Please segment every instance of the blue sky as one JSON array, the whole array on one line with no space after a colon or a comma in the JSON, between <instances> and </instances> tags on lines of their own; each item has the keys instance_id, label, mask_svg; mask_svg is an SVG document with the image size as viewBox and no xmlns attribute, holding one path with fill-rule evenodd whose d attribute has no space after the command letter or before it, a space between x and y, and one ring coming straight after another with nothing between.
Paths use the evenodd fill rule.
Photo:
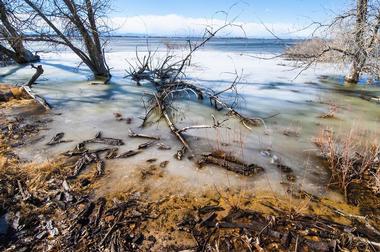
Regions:
<instances>
[{"instance_id":1,"label":"blue sky","mask_svg":"<svg viewBox=\"0 0 380 252\"><path fill-rule=\"evenodd\" d=\"M269 27L284 36L305 36L307 32L300 34L293 34L293 31L298 30L311 22L311 20L325 21L329 19L333 14L347 8L351 1L349 0L247 0L238 2L235 0L114 0L112 16L117 18L117 23L121 25L120 33L141 33L153 35L187 35L199 32L201 28L193 28L202 23L209 22L205 19L224 19L222 15L213 15L220 10L228 10L232 5L236 4L230 11L230 17L238 16L237 22L244 24L248 24L250 34L247 35L254 37L266 37L264 29L260 29L256 25L262 22Z\"/></svg>"}]
</instances>

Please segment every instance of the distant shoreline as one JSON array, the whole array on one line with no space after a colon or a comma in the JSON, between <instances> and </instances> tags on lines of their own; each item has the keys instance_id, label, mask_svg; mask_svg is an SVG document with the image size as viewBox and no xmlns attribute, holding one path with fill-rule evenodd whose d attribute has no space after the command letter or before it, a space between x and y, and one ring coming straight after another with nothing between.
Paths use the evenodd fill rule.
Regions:
<instances>
[{"instance_id":1,"label":"distant shoreline","mask_svg":"<svg viewBox=\"0 0 380 252\"><path fill-rule=\"evenodd\" d=\"M202 37L200 36L176 36L154 35L132 34L122 34L120 35L115 34L107 36L104 37L111 38L132 38L147 39L145 38L162 39L164 38L169 39L202 39ZM263 37L215 37L214 40L220 40L218 39L229 40L258 40L277 41L301 41L308 40L308 38L280 38L282 39ZM25 37L38 37L38 35L37 35L30 34Z\"/></svg>"}]
</instances>

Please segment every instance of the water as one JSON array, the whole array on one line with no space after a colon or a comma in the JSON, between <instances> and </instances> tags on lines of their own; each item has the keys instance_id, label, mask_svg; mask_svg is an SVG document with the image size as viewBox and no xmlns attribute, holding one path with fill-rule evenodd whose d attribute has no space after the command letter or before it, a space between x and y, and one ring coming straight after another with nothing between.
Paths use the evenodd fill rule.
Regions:
<instances>
[{"instance_id":1,"label":"water","mask_svg":"<svg viewBox=\"0 0 380 252\"><path fill-rule=\"evenodd\" d=\"M280 40L276 39L259 39L237 38L214 38L206 44L204 48L207 50L215 50L227 52L248 53L271 54L279 54L283 52L285 48L292 46L302 41L298 39L284 39ZM153 51L157 50L161 51L165 51L172 48L176 49L186 47L190 40L192 44L201 42L202 38L172 37L170 38L166 37L114 37L107 39L107 46L106 53L130 51L136 51L136 47L140 51L144 51L148 48ZM30 46L39 50L37 51L47 52L51 51L52 48L48 45L40 43L31 42ZM58 46L53 49L60 52L68 51L67 47Z\"/></svg>"},{"instance_id":2,"label":"water","mask_svg":"<svg viewBox=\"0 0 380 252\"><path fill-rule=\"evenodd\" d=\"M173 158L173 154L181 147L164 122L157 123L143 129L139 129L141 121L138 117L144 115L144 107L141 99L145 93L153 91L149 86L137 87L129 78L124 78L127 61L134 62L136 47L143 52L150 48L159 48L156 57L161 58L165 56L168 47L179 56L185 53L182 46L187 40L182 38L150 38L147 48L146 38L111 38L109 52L107 58L114 77L109 85L91 85L90 72L83 66L78 67L80 61L68 50L59 50L42 54L42 64L46 72L34 89L43 96L54 106L53 122L48 125L49 130L42 132L44 139L32 145L26 145L18 150L21 157L38 162L44 161L72 148L80 141L91 138L100 130L106 136L120 138L126 142L119 152L134 149L145 140L128 138L128 128L148 134L161 136L161 141L173 147L171 151L162 151L154 147L130 159L108 161L106 167L108 175L102 182L102 191L122 190L130 181L135 181L138 173L149 158L157 158L161 161L170 160L169 166L164 170L164 176L154 181L159 185L177 185L185 190L194 190L194 188L218 186L243 186L251 190L269 190L281 193L287 191L286 179L262 152L269 149L285 164L292 167L297 178L296 184L313 193L320 194L325 193L329 175L316 155L317 151L311 140L323 128L330 126L341 132L345 132L356 124L372 132L372 136L379 137L378 127L380 120L379 105L368 102L358 97L357 91L379 95L380 87L363 85L354 87L344 87L338 77L344 70L329 64L322 64L309 69L296 79L299 69L295 70L291 64L283 59L261 60L247 55L260 55L260 57L270 57L283 51L287 45L299 42L294 40L285 41L245 39L217 39L195 54L192 60L193 66L188 69L188 80L221 91L233 81L235 71L242 75L242 80L238 87L239 91L239 111L248 116L265 118L266 128L262 127L249 130L244 127L236 119L230 118L225 128L191 131L187 133L190 144L198 154L220 148L233 153L249 163L255 163L264 167L266 172L262 175L251 178L245 178L216 167L207 167L200 169L190 160L178 161ZM212 124L211 113L221 120L225 118L224 113L211 109L207 101L200 102L184 99L178 104L179 109L176 115L176 122L179 128L191 125ZM27 67L10 66L0 69L0 74L13 73L4 77L0 81L21 84L30 78L34 70ZM73 142L50 147L45 145L57 132L65 132L65 137ZM322 119L318 117L327 112L332 105L338 107L337 119ZM130 125L114 120L114 112L120 112L125 118L129 117L133 119ZM291 137L283 135L285 130L296 130L299 136ZM223 97L231 102L234 97L230 94Z\"/></svg>"},{"instance_id":3,"label":"water","mask_svg":"<svg viewBox=\"0 0 380 252\"><path fill-rule=\"evenodd\" d=\"M252 53L281 53L285 48L294 45L302 40L286 39L282 40L272 39L258 39L236 38L215 38L208 43L205 47L206 50L215 50L227 52L234 52L243 53L247 52ZM187 45L189 40L193 43L201 43L201 38L195 38L173 37L175 38L159 37L144 38L138 37L131 37L127 39L124 37L115 37L109 41L110 52L127 50L127 51L139 49L139 50L143 50L149 47L152 49L166 50L168 46L171 47L182 47Z\"/></svg>"}]
</instances>

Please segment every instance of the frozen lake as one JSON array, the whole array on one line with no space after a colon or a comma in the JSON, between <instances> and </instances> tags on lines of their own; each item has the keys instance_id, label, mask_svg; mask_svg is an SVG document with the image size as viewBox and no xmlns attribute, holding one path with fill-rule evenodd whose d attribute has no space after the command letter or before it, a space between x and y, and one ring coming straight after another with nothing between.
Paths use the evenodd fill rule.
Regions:
<instances>
[{"instance_id":1,"label":"frozen lake","mask_svg":"<svg viewBox=\"0 0 380 252\"><path fill-rule=\"evenodd\" d=\"M177 56L185 54L186 39L180 38L111 38L107 58L113 77L110 85L92 85L91 74L71 52L58 48L53 52L40 53L45 73L34 87L35 91L46 98L54 108L49 130L41 132L46 137L34 145L26 145L18 150L22 158L39 162L49 160L53 156L71 149L80 141L92 138L98 131L102 131L104 136L123 139L125 143L120 152L134 149L146 140L128 138L129 128L146 134L160 136L163 143L171 146L172 150L163 151L153 147L134 157L107 161L106 168L109 174L102 182L103 190L121 190L126 182L134 179L135 173L147 159L156 158L160 161L170 160L164 176L157 181L157 185L177 184L186 190L202 187L219 186L241 186L250 190L268 190L283 193L288 189L288 181L266 154L268 150L285 164L293 169L297 179L295 183L301 188L317 194L325 194L329 176L316 154L317 150L311 140L323 129L329 126L339 132L345 132L360 123L362 129L371 133L366 136L378 137L380 120L379 105L362 100L357 94L361 92L379 93L379 87L362 85L352 87L342 86L342 70L330 64L322 64L312 67L295 79L301 69L295 69L292 63L280 57L267 60L256 57L270 58L281 53L286 47L298 42L294 40L217 39L195 54L188 72L188 80L205 88L221 90L230 85L235 78L234 71L240 73L242 78L238 88L239 92L238 109L247 116L264 118L265 126L249 130L233 117L229 119L227 128L197 130L188 132L189 143L198 154L218 149L222 149L232 153L249 163L254 163L264 167L266 173L254 177L246 178L213 166L200 169L190 160L177 161L172 155L181 147L163 121L142 129L138 128L142 121L138 118L146 113L142 99L144 93L153 91L149 85L138 87L129 78L125 78L128 62L134 62L136 47L142 56L148 49L157 50L156 58L164 58L169 47ZM226 114L212 109L206 100L202 102L184 99L179 104L175 119L179 127L212 123L211 114L222 120ZM30 78L34 70L27 66L11 66L0 69L1 82L21 84ZM65 138L75 141L50 147L45 145L57 132L65 132ZM131 124L114 120L114 113L120 113L126 118L132 118ZM319 117L334 108L337 119L324 119ZM228 94L224 98L232 103L233 97Z\"/></svg>"}]
</instances>

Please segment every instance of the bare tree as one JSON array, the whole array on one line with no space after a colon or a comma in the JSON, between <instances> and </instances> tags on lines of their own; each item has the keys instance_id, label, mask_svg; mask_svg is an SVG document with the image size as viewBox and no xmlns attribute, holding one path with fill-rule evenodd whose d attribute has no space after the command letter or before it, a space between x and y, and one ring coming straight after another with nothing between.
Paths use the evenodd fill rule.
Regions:
<instances>
[{"instance_id":1,"label":"bare tree","mask_svg":"<svg viewBox=\"0 0 380 252\"><path fill-rule=\"evenodd\" d=\"M34 54L30 51L25 48L24 41L24 36L17 26L18 22L17 18L14 15L15 1L0 0L0 39L1 37L0 46L0 52L19 64L23 64L35 62L40 60L39 56Z\"/></svg>"},{"instance_id":2,"label":"bare tree","mask_svg":"<svg viewBox=\"0 0 380 252\"><path fill-rule=\"evenodd\" d=\"M351 83L357 83L363 73L368 74L370 77L378 79L380 72L379 50L380 48L379 31L380 25L380 1L376 0L356 0L355 6L343 13L338 15L328 24L314 23L317 26L313 34L318 34L318 36L313 38L314 41L307 41L303 44L297 46L290 49L286 52L286 56L292 59L300 60L300 65L303 69L306 69L316 62L327 61L344 65L350 65L349 71L345 77L346 82ZM318 38L322 34L329 39L322 39Z\"/></svg>"},{"instance_id":3,"label":"bare tree","mask_svg":"<svg viewBox=\"0 0 380 252\"><path fill-rule=\"evenodd\" d=\"M24 0L28 7L36 14L37 18L33 20L35 25L31 25L34 33L39 35L29 38L29 40L49 42L60 45L64 45L68 47L81 59L84 64L88 66L95 76L97 78L105 79L106 84L111 78L110 70L106 62L104 48L105 42L102 43L101 37L109 30L105 20L109 4L108 0L54 0L41 2L41 1Z\"/></svg>"},{"instance_id":4,"label":"bare tree","mask_svg":"<svg viewBox=\"0 0 380 252\"><path fill-rule=\"evenodd\" d=\"M346 81L352 83L358 83L360 75L364 66L367 57L365 48L366 48L365 34L367 25L368 4L368 0L357 0L356 13L355 35L354 46L354 52L352 56L352 63L350 71L346 77Z\"/></svg>"}]
</instances>

